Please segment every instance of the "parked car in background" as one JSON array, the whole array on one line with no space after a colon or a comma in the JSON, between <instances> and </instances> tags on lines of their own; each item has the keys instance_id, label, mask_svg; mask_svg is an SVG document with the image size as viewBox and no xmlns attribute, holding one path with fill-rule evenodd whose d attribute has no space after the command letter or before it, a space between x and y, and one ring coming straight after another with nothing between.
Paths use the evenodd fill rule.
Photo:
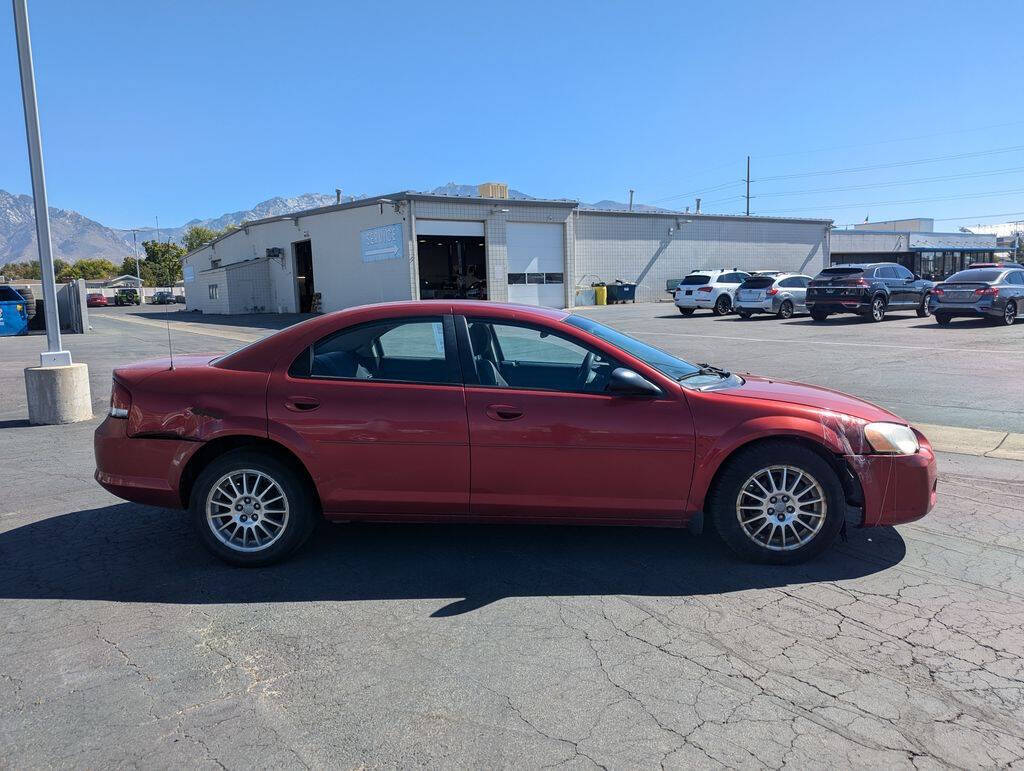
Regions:
<instances>
[{"instance_id":1,"label":"parked car in background","mask_svg":"<svg viewBox=\"0 0 1024 771\"><path fill-rule=\"evenodd\" d=\"M774 314L783 319L791 318L795 314L808 312L805 303L807 287L812 277L801 274L785 273L775 273L771 275L755 274L737 288L735 307L740 318L749 319L754 313L767 313Z\"/></svg>"},{"instance_id":2,"label":"parked car in background","mask_svg":"<svg viewBox=\"0 0 1024 771\"><path fill-rule=\"evenodd\" d=\"M116 291L114 298L114 306L141 305L141 295L138 290L131 288L123 288Z\"/></svg>"},{"instance_id":3,"label":"parked car in background","mask_svg":"<svg viewBox=\"0 0 1024 771\"><path fill-rule=\"evenodd\" d=\"M757 270L749 272L754 276L776 276L781 275L785 271L773 270Z\"/></svg>"},{"instance_id":4,"label":"parked car in background","mask_svg":"<svg viewBox=\"0 0 1024 771\"><path fill-rule=\"evenodd\" d=\"M822 270L809 284L805 301L813 320L822 321L832 314L843 313L854 313L876 322L882 321L887 312L897 310L915 310L919 318L930 315L929 298L934 282L923 279L898 263L873 263L836 265Z\"/></svg>"},{"instance_id":5,"label":"parked car in background","mask_svg":"<svg viewBox=\"0 0 1024 771\"><path fill-rule=\"evenodd\" d=\"M674 303L683 315L690 315L698 308L710 309L715 315L724 315L732 311L734 302L734 293L741 283L750 277L749 273L735 269L696 270L681 280L674 294Z\"/></svg>"},{"instance_id":6,"label":"parked car in background","mask_svg":"<svg viewBox=\"0 0 1024 771\"><path fill-rule=\"evenodd\" d=\"M1009 326L1014 324L1018 317L1024 316L1024 269L997 267L973 267L954 274L932 288L930 300L931 311L940 325L948 325L953 317L976 317L986 318L995 323Z\"/></svg>"},{"instance_id":7,"label":"parked car in background","mask_svg":"<svg viewBox=\"0 0 1024 771\"><path fill-rule=\"evenodd\" d=\"M101 293L87 293L87 307L107 307L109 303L105 295Z\"/></svg>"},{"instance_id":8,"label":"parked car in background","mask_svg":"<svg viewBox=\"0 0 1024 771\"><path fill-rule=\"evenodd\" d=\"M741 557L771 563L795 563L827 550L847 522L864 526L894 525L919 519L936 504L936 461L926 438L890 411L829 389L729 372L711 365L690 363L583 316L558 310L473 301L384 303L338 311L297 324L225 356L191 355L115 368L109 414L95 432L96 479L106 490L131 501L188 510L199 539L213 554L236 565L265 565L285 558L307 540L320 516L330 521L540 522L701 528L706 521Z\"/></svg>"},{"instance_id":9,"label":"parked car in background","mask_svg":"<svg viewBox=\"0 0 1024 771\"><path fill-rule=\"evenodd\" d=\"M186 299L184 294L178 294L174 296L174 302L177 304L186 304Z\"/></svg>"},{"instance_id":10,"label":"parked car in background","mask_svg":"<svg viewBox=\"0 0 1024 771\"><path fill-rule=\"evenodd\" d=\"M977 268L1017 268L1024 269L1024 264L1010 261L1000 261L998 262L985 262L973 263L966 269Z\"/></svg>"},{"instance_id":11,"label":"parked car in background","mask_svg":"<svg viewBox=\"0 0 1024 771\"><path fill-rule=\"evenodd\" d=\"M154 305L172 304L175 302L173 293L169 291L158 291L153 294L150 301Z\"/></svg>"}]
</instances>

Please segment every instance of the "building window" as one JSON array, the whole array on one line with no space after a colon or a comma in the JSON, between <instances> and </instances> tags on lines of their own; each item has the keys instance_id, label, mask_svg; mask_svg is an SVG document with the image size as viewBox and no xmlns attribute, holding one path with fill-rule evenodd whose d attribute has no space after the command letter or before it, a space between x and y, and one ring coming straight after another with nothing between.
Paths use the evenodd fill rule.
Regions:
<instances>
[{"instance_id":1,"label":"building window","mask_svg":"<svg viewBox=\"0 0 1024 771\"><path fill-rule=\"evenodd\" d=\"M211 259L211 269L219 268L221 265L221 259L217 258L219 259Z\"/></svg>"},{"instance_id":2,"label":"building window","mask_svg":"<svg viewBox=\"0 0 1024 771\"><path fill-rule=\"evenodd\" d=\"M208 286L209 299L214 300L219 299L219 288L217 284L212 284Z\"/></svg>"}]
</instances>

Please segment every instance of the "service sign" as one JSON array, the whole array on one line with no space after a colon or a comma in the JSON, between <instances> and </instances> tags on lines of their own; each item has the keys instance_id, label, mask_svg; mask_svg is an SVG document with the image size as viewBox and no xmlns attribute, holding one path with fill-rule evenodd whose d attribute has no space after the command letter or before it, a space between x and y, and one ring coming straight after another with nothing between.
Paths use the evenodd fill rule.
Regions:
<instances>
[{"instance_id":1,"label":"service sign","mask_svg":"<svg viewBox=\"0 0 1024 771\"><path fill-rule=\"evenodd\" d=\"M403 226L399 223L365 229L360 232L361 257L363 262L370 262L402 258L404 253L403 244Z\"/></svg>"}]
</instances>

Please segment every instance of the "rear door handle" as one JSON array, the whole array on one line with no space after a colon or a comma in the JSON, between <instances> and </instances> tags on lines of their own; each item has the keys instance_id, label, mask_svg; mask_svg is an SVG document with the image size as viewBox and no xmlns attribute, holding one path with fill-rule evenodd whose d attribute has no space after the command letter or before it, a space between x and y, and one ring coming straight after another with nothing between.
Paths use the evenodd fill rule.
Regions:
<instances>
[{"instance_id":1,"label":"rear door handle","mask_svg":"<svg viewBox=\"0 0 1024 771\"><path fill-rule=\"evenodd\" d=\"M492 419L496 420L509 421L516 420L522 417L524 413L522 409L510 405L496 404L491 404L486 409L486 414Z\"/></svg>"},{"instance_id":2,"label":"rear door handle","mask_svg":"<svg viewBox=\"0 0 1024 771\"><path fill-rule=\"evenodd\" d=\"M316 399L305 397L292 397L285 402L285 407L291 411L300 412L306 412L314 410L320 406L320 402Z\"/></svg>"}]
</instances>

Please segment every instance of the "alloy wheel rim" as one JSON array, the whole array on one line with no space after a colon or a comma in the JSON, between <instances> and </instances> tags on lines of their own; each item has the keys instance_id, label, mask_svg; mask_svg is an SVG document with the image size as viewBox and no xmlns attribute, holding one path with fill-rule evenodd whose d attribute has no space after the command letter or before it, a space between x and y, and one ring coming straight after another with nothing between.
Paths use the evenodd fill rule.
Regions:
<instances>
[{"instance_id":1,"label":"alloy wheel rim","mask_svg":"<svg viewBox=\"0 0 1024 771\"><path fill-rule=\"evenodd\" d=\"M736 500L736 517L745 535L758 546L773 551L790 551L803 547L815 537L824 525L827 512L827 503L823 487L812 475L800 468L783 465L775 465L758 470L742 485Z\"/></svg>"},{"instance_id":2,"label":"alloy wheel rim","mask_svg":"<svg viewBox=\"0 0 1024 771\"><path fill-rule=\"evenodd\" d=\"M1004 312L1004 318L1007 325L1010 325L1014 323L1016 316L1016 308L1015 304L1011 303L1007 303Z\"/></svg>"},{"instance_id":3,"label":"alloy wheel rim","mask_svg":"<svg viewBox=\"0 0 1024 771\"><path fill-rule=\"evenodd\" d=\"M793 311L792 305L787 301L782 304L781 309L781 313L784 318L791 318Z\"/></svg>"},{"instance_id":4,"label":"alloy wheel rim","mask_svg":"<svg viewBox=\"0 0 1024 771\"><path fill-rule=\"evenodd\" d=\"M875 300L872 306L872 315L876 320L880 320L882 317L883 308L881 300Z\"/></svg>"},{"instance_id":5,"label":"alloy wheel rim","mask_svg":"<svg viewBox=\"0 0 1024 771\"><path fill-rule=\"evenodd\" d=\"M212 485L206 501L207 523L215 537L222 543L235 551L250 553L265 550L278 541L286 530L289 518L288 499L281 485L267 473L252 469L238 469L225 474Z\"/></svg>"}]
</instances>

